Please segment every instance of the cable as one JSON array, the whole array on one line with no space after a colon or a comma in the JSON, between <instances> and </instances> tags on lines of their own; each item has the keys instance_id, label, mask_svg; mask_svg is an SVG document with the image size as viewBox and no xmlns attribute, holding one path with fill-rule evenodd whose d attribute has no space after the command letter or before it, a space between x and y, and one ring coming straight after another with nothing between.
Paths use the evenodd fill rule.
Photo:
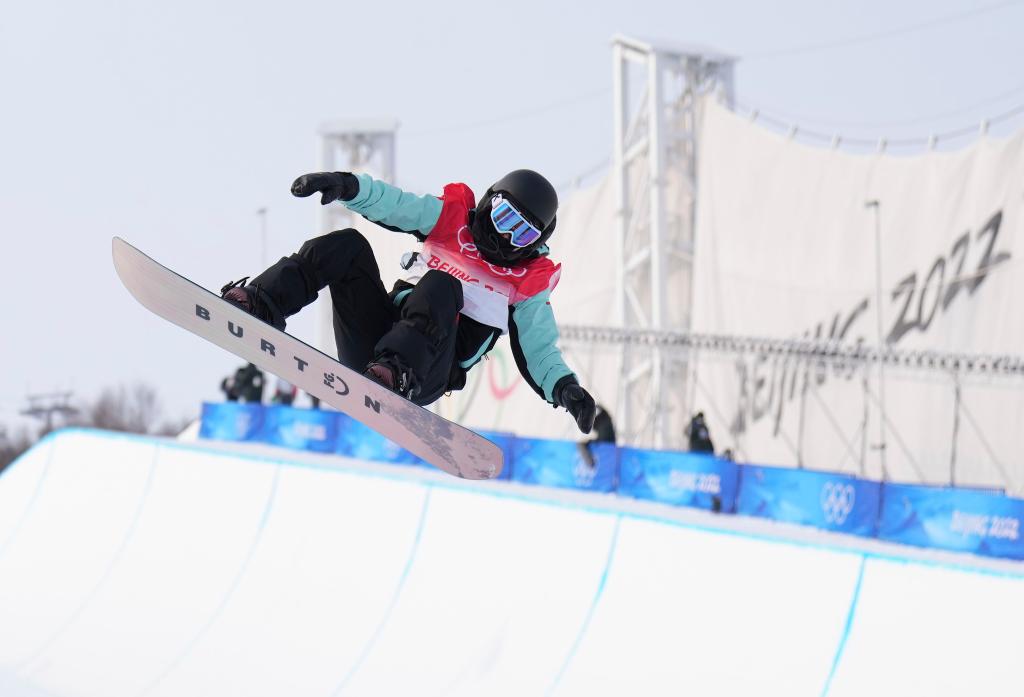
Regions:
<instances>
[{"instance_id":1,"label":"cable","mask_svg":"<svg viewBox=\"0 0 1024 697\"><path fill-rule=\"evenodd\" d=\"M819 142L830 143L834 146L841 144L869 147L876 147L883 149L890 147L930 147L939 142L945 142L978 133L983 125L987 128L1008 120L1024 112L1024 103L990 118L984 119L971 125L939 133L926 137L896 138L882 138L849 137L801 128L798 124L792 124L762 113L757 109L737 102L738 113L745 110L752 121L760 121L779 130L787 131L790 137Z\"/></svg>"},{"instance_id":2,"label":"cable","mask_svg":"<svg viewBox=\"0 0 1024 697\"><path fill-rule=\"evenodd\" d=\"M1011 6L1020 4L1022 0L1004 0L1004 1L962 12L932 19L921 23L905 25L881 32L827 42L810 44L784 49L780 49L751 54L744 57L747 61L760 59L785 57L807 53L838 48L890 38L931 28L937 26L979 16Z\"/></svg>"},{"instance_id":3,"label":"cable","mask_svg":"<svg viewBox=\"0 0 1024 697\"><path fill-rule=\"evenodd\" d=\"M612 158L606 157L597 162L571 178L567 179L555 186L557 192L562 192L574 187L581 181L587 179L597 173L609 166Z\"/></svg>"},{"instance_id":4,"label":"cable","mask_svg":"<svg viewBox=\"0 0 1024 697\"><path fill-rule=\"evenodd\" d=\"M1003 101L1009 97L1024 93L1024 84L1020 84L1015 88L956 109L910 119L881 122L867 122L837 121L824 118L798 115L771 107L766 107L767 111L775 115L788 119L792 122L807 123L814 125L827 127L878 128L891 128L916 125L935 121L940 119L967 114L979 108ZM752 111L756 110L743 104L740 100L736 100L737 104L743 105L744 110Z\"/></svg>"}]
</instances>

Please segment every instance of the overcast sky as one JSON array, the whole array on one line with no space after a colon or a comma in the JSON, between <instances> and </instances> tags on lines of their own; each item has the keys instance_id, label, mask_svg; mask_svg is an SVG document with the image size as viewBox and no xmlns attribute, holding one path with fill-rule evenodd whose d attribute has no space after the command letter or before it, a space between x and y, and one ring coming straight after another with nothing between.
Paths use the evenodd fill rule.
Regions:
<instances>
[{"instance_id":1,"label":"overcast sky","mask_svg":"<svg viewBox=\"0 0 1024 697\"><path fill-rule=\"evenodd\" d=\"M258 208L267 207L271 258L287 254L315 232L315 202L289 196L290 181L315 166L316 128L326 120L384 116L401 122L397 143L399 184L420 192L438 192L445 182L459 180L482 188L509 169L528 166L564 183L608 157L611 145L611 38L615 33L710 45L740 57L736 75L739 102L820 130L855 136L922 136L972 123L1024 103L1024 2L967 2L963 0L751 1L644 0L559 3L530 0L506 4L475 2L212 2L208 0L85 2L7 2L0 25L0 226L3 260L0 299L5 327L0 345L0 423L14 423L27 393L69 389L85 400L104 387L141 379L158 387L169 418L197 414L200 399L219 399L217 384L239 361L148 313L124 291L110 263L110 237L120 236L210 289L260 269ZM291 325L300 336L309 336L312 324L304 320Z\"/></svg>"}]
</instances>

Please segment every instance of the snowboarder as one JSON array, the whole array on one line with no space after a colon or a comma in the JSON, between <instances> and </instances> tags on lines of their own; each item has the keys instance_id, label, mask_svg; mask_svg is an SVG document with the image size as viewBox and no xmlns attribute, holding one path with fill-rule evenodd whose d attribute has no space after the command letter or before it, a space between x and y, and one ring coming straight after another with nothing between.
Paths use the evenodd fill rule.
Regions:
<instances>
[{"instance_id":1,"label":"snowboarder","mask_svg":"<svg viewBox=\"0 0 1024 697\"><path fill-rule=\"evenodd\" d=\"M403 256L402 265L408 274L387 293L369 242L355 229L340 230L305 242L295 254L285 257L251 280L246 277L221 289L223 299L282 330L286 319L313 301L324 287L330 289L338 360L419 405L430 404L446 392L464 388L467 372L492 349L502 334L509 334L514 358L526 382L545 400L570 412L582 432L589 434L595 419L595 402L564 362L557 346L558 331L548 299L559 279L560 267L549 259L547 243L555 229L558 200L553 186L539 173L523 169L510 172L492 185L477 202L467 184L446 184L442 196L417 196L363 174L341 172L304 174L295 180L290 191L300 198L320 192L322 206L337 201L386 229L410 234L423 243L422 250Z\"/></svg>"}]
</instances>

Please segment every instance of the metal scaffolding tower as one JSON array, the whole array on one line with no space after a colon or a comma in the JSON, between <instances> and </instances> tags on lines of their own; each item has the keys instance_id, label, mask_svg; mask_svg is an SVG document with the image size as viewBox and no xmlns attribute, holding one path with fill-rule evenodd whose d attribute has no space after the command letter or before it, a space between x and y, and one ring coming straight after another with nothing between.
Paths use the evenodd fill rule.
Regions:
<instances>
[{"instance_id":1,"label":"metal scaffolding tower","mask_svg":"<svg viewBox=\"0 0 1024 697\"><path fill-rule=\"evenodd\" d=\"M613 40L614 122L613 172L617 199L618 232L617 317L623 329L690 331L696 190L697 126L699 98L710 93L732 105L734 57L701 47L655 43L617 36ZM688 415L686 359L656 346L624 346L618 422L626 443L667 448L680 442Z\"/></svg>"},{"instance_id":2,"label":"metal scaffolding tower","mask_svg":"<svg viewBox=\"0 0 1024 697\"><path fill-rule=\"evenodd\" d=\"M27 395L28 407L20 412L23 415L38 419L42 422L42 434L44 435L54 430L55 424L55 417L60 417L65 420L78 413L78 409L70 405L70 401L73 396L71 392L60 392L47 394L33 394Z\"/></svg>"},{"instance_id":3,"label":"metal scaffolding tower","mask_svg":"<svg viewBox=\"0 0 1024 697\"><path fill-rule=\"evenodd\" d=\"M319 141L317 171L348 171L368 173L383 181L394 183L396 171L395 156L395 138L398 122L394 120L380 119L376 120L350 120L330 122L322 125L318 132ZM333 315L330 300L324 293L316 302L316 319L315 343L317 348L331 356L336 356L336 350L333 331ZM354 227L357 216L341 205L319 206L318 228L320 235L336 230Z\"/></svg>"}]
</instances>

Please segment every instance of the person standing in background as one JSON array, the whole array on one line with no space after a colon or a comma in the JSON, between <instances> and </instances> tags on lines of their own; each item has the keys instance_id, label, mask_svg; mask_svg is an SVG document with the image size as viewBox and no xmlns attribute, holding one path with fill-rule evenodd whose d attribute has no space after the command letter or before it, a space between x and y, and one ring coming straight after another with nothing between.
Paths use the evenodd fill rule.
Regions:
<instances>
[{"instance_id":1,"label":"person standing in background","mask_svg":"<svg viewBox=\"0 0 1024 697\"><path fill-rule=\"evenodd\" d=\"M689 451L714 454L714 448L703 412L699 411L692 418L685 430L685 435L687 435L689 440Z\"/></svg>"},{"instance_id":2,"label":"person standing in background","mask_svg":"<svg viewBox=\"0 0 1024 697\"><path fill-rule=\"evenodd\" d=\"M580 454L587 466L592 468L597 464L592 450L593 443L608 443L615 444L616 436L612 419L610 414L601 404L597 404L593 428L594 438L579 443Z\"/></svg>"},{"instance_id":3,"label":"person standing in background","mask_svg":"<svg viewBox=\"0 0 1024 697\"><path fill-rule=\"evenodd\" d=\"M225 394L227 401L241 401L249 403L261 403L264 389L264 373L252 363L248 364L238 369L233 375L222 380L220 387Z\"/></svg>"},{"instance_id":4,"label":"person standing in background","mask_svg":"<svg viewBox=\"0 0 1024 697\"><path fill-rule=\"evenodd\" d=\"M275 390L271 402L274 404L278 404L286 406L291 406L296 398L297 392L297 388L289 382L283 378L277 377L275 385Z\"/></svg>"}]
</instances>

